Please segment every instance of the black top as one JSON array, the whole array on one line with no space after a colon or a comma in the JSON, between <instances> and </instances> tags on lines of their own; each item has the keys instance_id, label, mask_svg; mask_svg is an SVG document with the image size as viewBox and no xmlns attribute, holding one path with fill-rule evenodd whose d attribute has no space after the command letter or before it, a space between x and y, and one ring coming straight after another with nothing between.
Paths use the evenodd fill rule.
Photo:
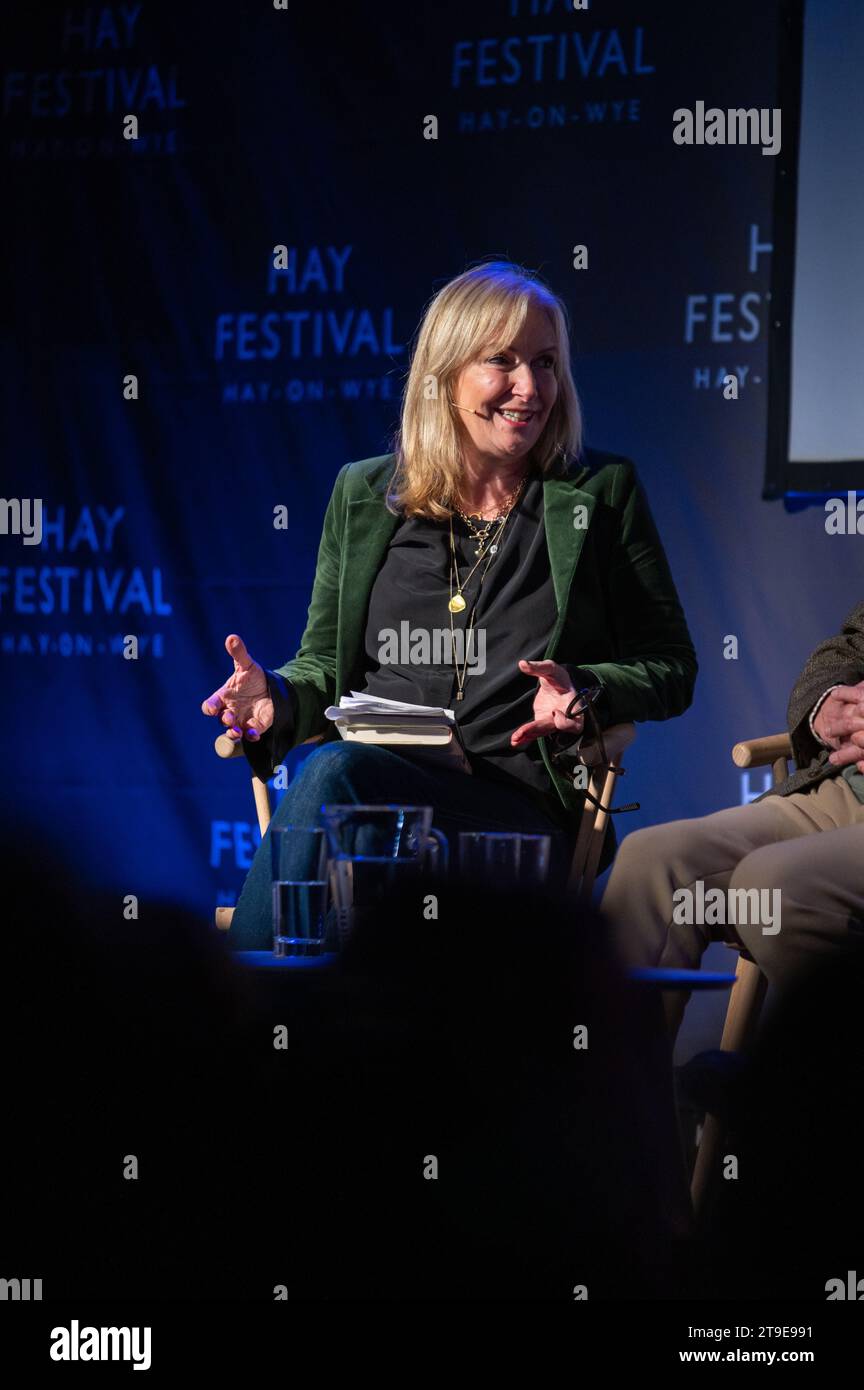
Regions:
<instances>
[{"instance_id":1,"label":"black top","mask_svg":"<svg viewBox=\"0 0 864 1390\"><path fill-rule=\"evenodd\" d=\"M408 517L397 526L371 592L365 637L366 680L364 694L453 709L465 749L475 771L492 779L516 780L523 789L549 793L549 778L536 741L519 750L510 747L510 737L518 726L532 719L537 681L518 670L519 659L542 660L558 617L544 528L542 480L536 475L528 480L486 569L488 551L467 584L465 579L477 560L477 541L458 513L452 518L456 557L467 607L452 617L459 673L466 657L464 632L475 600L474 639L459 701L448 605L450 594L450 523Z\"/></svg>"},{"instance_id":2,"label":"black top","mask_svg":"<svg viewBox=\"0 0 864 1390\"><path fill-rule=\"evenodd\" d=\"M475 771L486 778L514 783L548 814L557 812L562 826L568 825L565 807L549 797L549 778L536 740L519 750L511 748L509 738L519 725L532 720L537 681L520 673L517 661L543 659L556 621L557 610L545 535L542 479L535 474L528 480L477 594L486 556L470 580L466 577L477 559L476 542L461 517L454 515L454 536L460 580L465 587L466 610L453 616L460 670L466 653L459 642L475 599L475 641L463 683L464 699L457 702L458 684L452 660L448 603L450 592L449 524L414 518L399 522L371 591L364 642L366 675L357 682L367 694L454 709L463 744ZM265 672L274 710L273 726L255 743L243 739L243 750L255 774L267 781L292 743L297 717L297 697L292 682L269 668ZM555 755L576 758L575 735L551 733L546 740ZM598 684L591 669L560 661L576 687ZM602 727L608 722L603 695L594 705Z\"/></svg>"}]
</instances>

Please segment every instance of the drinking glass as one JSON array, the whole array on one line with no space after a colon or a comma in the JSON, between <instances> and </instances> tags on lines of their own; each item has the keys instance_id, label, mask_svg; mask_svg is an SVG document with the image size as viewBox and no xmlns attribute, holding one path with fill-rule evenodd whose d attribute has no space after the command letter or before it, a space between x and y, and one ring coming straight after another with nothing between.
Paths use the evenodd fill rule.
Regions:
<instances>
[{"instance_id":1,"label":"drinking glass","mask_svg":"<svg viewBox=\"0 0 864 1390\"><path fill-rule=\"evenodd\" d=\"M515 886L539 888L545 885L548 876L551 847L551 835L499 832L460 832L459 837L459 869L461 877L475 883L499 887Z\"/></svg>"},{"instance_id":2,"label":"drinking glass","mask_svg":"<svg viewBox=\"0 0 864 1390\"><path fill-rule=\"evenodd\" d=\"M447 871L448 845L445 835L431 826L432 807L386 805L333 805L322 806L321 815L328 841L332 890L341 945L353 929L358 915L370 911L391 893L428 872Z\"/></svg>"},{"instance_id":3,"label":"drinking glass","mask_svg":"<svg viewBox=\"0 0 864 1390\"><path fill-rule=\"evenodd\" d=\"M321 955L332 944L328 927L328 911L330 903L327 840L323 828L292 826L271 828L271 854L273 909L273 952L278 957Z\"/></svg>"}]
</instances>

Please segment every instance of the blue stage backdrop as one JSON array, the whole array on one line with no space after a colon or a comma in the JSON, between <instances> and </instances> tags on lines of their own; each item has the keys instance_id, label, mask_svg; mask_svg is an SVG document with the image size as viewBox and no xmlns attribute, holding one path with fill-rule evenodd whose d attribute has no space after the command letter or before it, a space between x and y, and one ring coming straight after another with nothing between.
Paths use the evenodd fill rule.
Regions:
<instances>
[{"instance_id":1,"label":"blue stage backdrop","mask_svg":"<svg viewBox=\"0 0 864 1390\"><path fill-rule=\"evenodd\" d=\"M537 269L566 300L572 317L574 371L585 409L588 443L632 457L648 491L698 649L701 669L692 710L670 723L641 725L625 788L643 807L619 828L705 813L761 792L763 773L742 779L728 758L734 740L783 728L788 691L806 656L861 595L862 539L826 535L823 510L762 501L774 159L757 147L677 145L671 136L676 108L775 106L777 5L767 0L710 5L503 0L362 6L68 2L5 13L2 146L11 244L2 264L11 313L3 332L4 497L43 500L43 538L0 535L0 628L4 666L7 807L14 834L44 846L44 860L83 891L95 882L122 896L183 901L204 913L234 900L258 838L244 762L219 762L199 703L229 672L223 637L236 630L267 666L293 656L304 622L322 516L337 470L347 461L385 452L395 423L411 337L432 292L474 260L500 255ZM723 397L726 374L738 376L738 399ZM126 636L138 636L138 660L123 657ZM588 267L574 269L576 246L588 247ZM277 245L288 248L285 269L272 268ZM274 509L285 506L288 527L274 527Z\"/></svg>"}]
</instances>

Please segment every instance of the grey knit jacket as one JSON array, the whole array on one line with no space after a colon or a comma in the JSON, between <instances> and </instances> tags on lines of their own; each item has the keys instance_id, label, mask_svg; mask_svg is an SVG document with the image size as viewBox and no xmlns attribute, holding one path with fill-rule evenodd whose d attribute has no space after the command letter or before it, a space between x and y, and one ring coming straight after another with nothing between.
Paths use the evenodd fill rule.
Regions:
<instances>
[{"instance_id":1,"label":"grey knit jacket","mask_svg":"<svg viewBox=\"0 0 864 1390\"><path fill-rule=\"evenodd\" d=\"M809 726L810 713L824 691L835 684L854 685L864 678L864 602L859 602L845 619L841 633L822 642L810 656L791 693L787 714L787 722L797 769L780 785L763 795L787 795L810 788L831 777L839 775L843 770L828 762L829 750L823 747L814 739Z\"/></svg>"}]
</instances>

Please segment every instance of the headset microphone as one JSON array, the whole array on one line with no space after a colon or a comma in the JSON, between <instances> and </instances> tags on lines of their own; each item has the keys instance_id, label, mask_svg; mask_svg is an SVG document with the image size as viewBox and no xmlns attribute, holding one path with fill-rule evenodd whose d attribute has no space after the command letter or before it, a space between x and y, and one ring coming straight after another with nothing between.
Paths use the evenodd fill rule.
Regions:
<instances>
[{"instance_id":1,"label":"headset microphone","mask_svg":"<svg viewBox=\"0 0 864 1390\"><path fill-rule=\"evenodd\" d=\"M474 408L462 406L451 400L451 404L453 404L455 408L472 413L478 416L478 418L489 420L488 416L482 414Z\"/></svg>"}]
</instances>

